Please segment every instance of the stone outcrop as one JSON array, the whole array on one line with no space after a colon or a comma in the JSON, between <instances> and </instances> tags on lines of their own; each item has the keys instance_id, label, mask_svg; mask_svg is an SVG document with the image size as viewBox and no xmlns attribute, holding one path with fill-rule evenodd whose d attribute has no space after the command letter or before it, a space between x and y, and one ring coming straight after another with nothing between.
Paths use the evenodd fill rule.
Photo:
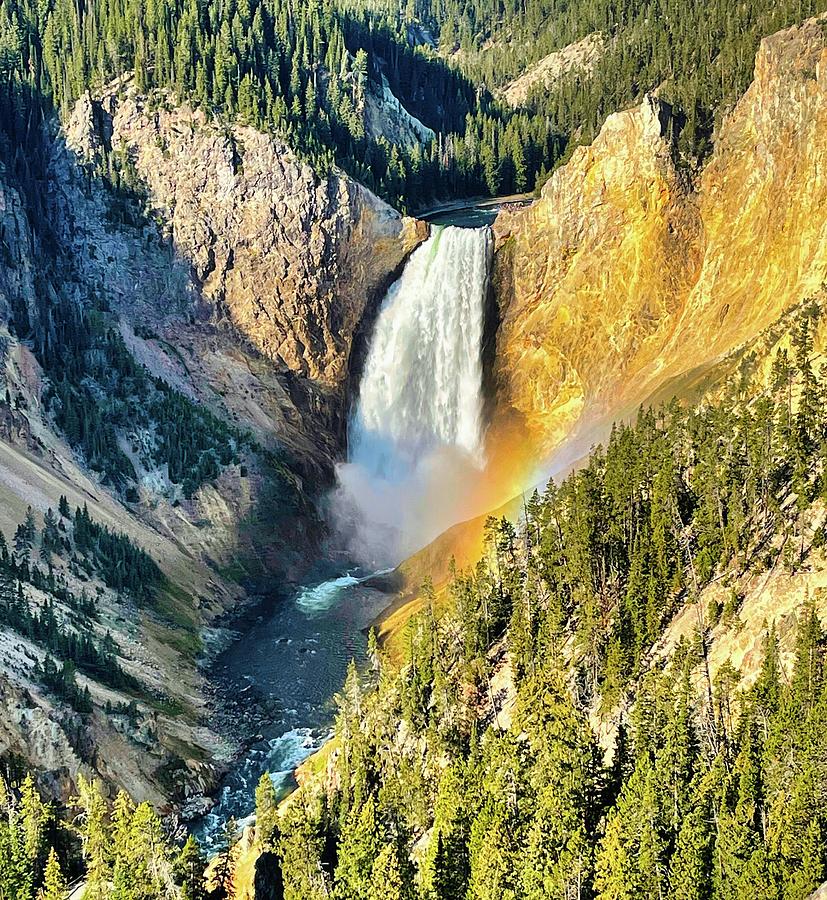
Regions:
<instances>
[{"instance_id":1,"label":"stone outcrop","mask_svg":"<svg viewBox=\"0 0 827 900\"><path fill-rule=\"evenodd\" d=\"M659 391L677 393L690 376L757 334L793 304L814 293L827 278L827 41L821 22L812 20L763 40L758 53L753 84L720 128L712 157L693 184L683 172L673 148L669 106L649 97L640 107L610 116L593 145L576 151L569 163L552 176L531 208L498 217L497 277L502 320L497 346L498 417L494 433L519 434L527 454L546 456L574 430L626 414Z\"/></svg>"},{"instance_id":2,"label":"stone outcrop","mask_svg":"<svg viewBox=\"0 0 827 900\"><path fill-rule=\"evenodd\" d=\"M162 103L152 106L126 82L94 101L88 94L77 105L66 128L67 146L85 160L100 163L105 154L118 155L133 175L137 192L146 194L146 206L171 236L174 253L190 270L203 317L230 323L236 332L258 352L281 367L331 388L339 388L346 379L352 340L377 293L383 293L390 276L425 235L422 223L406 219L362 186L337 171L321 178L280 140L244 126L231 127L208 121L202 111Z\"/></svg>"},{"instance_id":3,"label":"stone outcrop","mask_svg":"<svg viewBox=\"0 0 827 900\"><path fill-rule=\"evenodd\" d=\"M9 182L5 167L0 163L0 319L6 321L12 316L14 304L23 303L26 307L33 305L34 291L34 271L32 266L33 250L33 240L19 194Z\"/></svg>"},{"instance_id":4,"label":"stone outcrop","mask_svg":"<svg viewBox=\"0 0 827 900\"><path fill-rule=\"evenodd\" d=\"M606 50L607 42L601 33L593 33L577 41L547 55L532 65L520 76L507 84L500 92L503 98L512 106L519 106L525 103L532 91L541 87L549 87L570 73L578 72L585 76L589 75Z\"/></svg>"},{"instance_id":5,"label":"stone outcrop","mask_svg":"<svg viewBox=\"0 0 827 900\"><path fill-rule=\"evenodd\" d=\"M48 774L45 782L55 796L66 796L79 772L89 778L91 770L85 765L68 739L67 733L72 727L65 727L61 719L73 718L73 713L55 709L44 697L36 697L20 687L4 675L0 673L0 754L5 756L13 754L28 761L39 771ZM77 722L74 723L74 730L78 731Z\"/></svg>"},{"instance_id":6,"label":"stone outcrop","mask_svg":"<svg viewBox=\"0 0 827 900\"><path fill-rule=\"evenodd\" d=\"M500 242L496 274L505 308L497 343L497 375L503 407L515 410L530 432L535 449L546 451L568 435L591 401L624 386L619 376L626 370L639 371L658 358L671 326L701 268L698 241L701 229L697 206L685 177L677 169L667 134L670 107L650 97L639 108L610 116L593 145L578 149L569 164L557 171L545 185L540 199L527 209L498 217L496 228Z\"/></svg>"},{"instance_id":7,"label":"stone outcrop","mask_svg":"<svg viewBox=\"0 0 827 900\"><path fill-rule=\"evenodd\" d=\"M391 145L395 144L410 151L414 146L426 144L435 138L435 133L407 110L393 93L386 78L383 73L380 84L370 82L365 100L365 117L366 133L371 137L378 140L384 139Z\"/></svg>"}]
</instances>

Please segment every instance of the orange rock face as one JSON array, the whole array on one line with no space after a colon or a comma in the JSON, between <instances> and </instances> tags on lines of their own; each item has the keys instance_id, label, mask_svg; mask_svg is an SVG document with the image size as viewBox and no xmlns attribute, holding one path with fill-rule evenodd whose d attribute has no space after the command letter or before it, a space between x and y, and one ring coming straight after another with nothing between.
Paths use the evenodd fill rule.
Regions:
<instances>
[{"instance_id":1,"label":"orange rock face","mask_svg":"<svg viewBox=\"0 0 827 900\"><path fill-rule=\"evenodd\" d=\"M674 392L687 377L753 337L789 307L814 293L827 278L827 31L819 20L810 21L764 40L757 55L754 83L721 127L712 157L694 181L682 169L672 146L671 110L658 99L647 98L641 106L609 117L594 144L581 150L545 184L540 198L526 210L501 214L495 225L499 241L495 276L501 311L495 370L498 400L491 440L513 448L515 434L524 455L547 457L567 436L596 422L623 415L659 391Z\"/></svg>"}]
</instances>

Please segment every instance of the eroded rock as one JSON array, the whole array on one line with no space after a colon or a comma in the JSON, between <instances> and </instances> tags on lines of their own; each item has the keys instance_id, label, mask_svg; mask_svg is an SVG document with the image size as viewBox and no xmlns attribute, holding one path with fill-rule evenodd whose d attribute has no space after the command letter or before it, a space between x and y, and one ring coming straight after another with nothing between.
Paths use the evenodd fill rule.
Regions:
<instances>
[{"instance_id":1,"label":"eroded rock","mask_svg":"<svg viewBox=\"0 0 827 900\"><path fill-rule=\"evenodd\" d=\"M352 340L372 299L425 234L422 223L405 218L358 183L338 172L320 178L308 164L301 162L281 140L248 127L226 126L208 120L202 111L186 107L152 106L127 83L93 101L88 95L78 102L66 127L66 143L82 160L99 162L105 150L123 155L134 169L137 190L146 192L147 206L170 235L179 261L189 265L202 316L231 323L237 334L267 358L293 372L337 389L346 378Z\"/></svg>"},{"instance_id":2,"label":"eroded rock","mask_svg":"<svg viewBox=\"0 0 827 900\"><path fill-rule=\"evenodd\" d=\"M679 393L692 374L757 334L786 309L815 293L827 277L827 41L822 22L814 19L763 40L757 56L754 82L722 126L711 158L693 184L672 147L674 127L668 105L650 96L637 108L610 116L592 146L581 148L544 186L541 197L527 210L501 215L495 224L500 240L496 276L503 322L497 340L498 426L520 436L527 454L545 456L576 428L582 431L597 422L626 415L659 391Z\"/></svg>"}]
</instances>

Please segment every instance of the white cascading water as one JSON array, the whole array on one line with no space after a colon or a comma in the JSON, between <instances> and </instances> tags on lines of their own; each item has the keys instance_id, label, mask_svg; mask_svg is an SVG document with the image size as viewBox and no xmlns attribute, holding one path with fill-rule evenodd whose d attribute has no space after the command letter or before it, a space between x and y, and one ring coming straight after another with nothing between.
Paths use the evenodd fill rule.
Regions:
<instances>
[{"instance_id":1,"label":"white cascading water","mask_svg":"<svg viewBox=\"0 0 827 900\"><path fill-rule=\"evenodd\" d=\"M390 288L379 313L361 381L359 401L349 432L349 462L339 467L340 488L333 504L339 523L347 522L352 550L366 562L392 564L455 522L467 485L483 465L482 339L492 246L491 230L436 226L428 240L413 253L398 281Z\"/></svg>"}]
</instances>

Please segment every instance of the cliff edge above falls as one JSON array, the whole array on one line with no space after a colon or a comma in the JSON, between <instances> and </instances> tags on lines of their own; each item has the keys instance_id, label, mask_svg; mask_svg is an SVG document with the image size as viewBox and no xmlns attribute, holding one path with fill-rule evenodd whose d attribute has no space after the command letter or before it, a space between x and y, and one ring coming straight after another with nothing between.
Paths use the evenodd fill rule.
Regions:
<instances>
[{"instance_id":1,"label":"cliff edge above falls","mask_svg":"<svg viewBox=\"0 0 827 900\"><path fill-rule=\"evenodd\" d=\"M753 84L721 126L712 156L697 178L691 179L677 157L672 139L677 125L667 104L648 96L639 107L610 116L592 146L581 148L545 184L540 198L526 210L501 214L496 223L499 245L495 273L502 319L497 345L496 376L500 398L494 434L529 434L527 455L544 459L577 429L624 415L661 389L680 393L681 381L756 335L793 304L814 293L827 278L827 45L824 20L813 19L763 40L758 53Z\"/></svg>"}]
</instances>

